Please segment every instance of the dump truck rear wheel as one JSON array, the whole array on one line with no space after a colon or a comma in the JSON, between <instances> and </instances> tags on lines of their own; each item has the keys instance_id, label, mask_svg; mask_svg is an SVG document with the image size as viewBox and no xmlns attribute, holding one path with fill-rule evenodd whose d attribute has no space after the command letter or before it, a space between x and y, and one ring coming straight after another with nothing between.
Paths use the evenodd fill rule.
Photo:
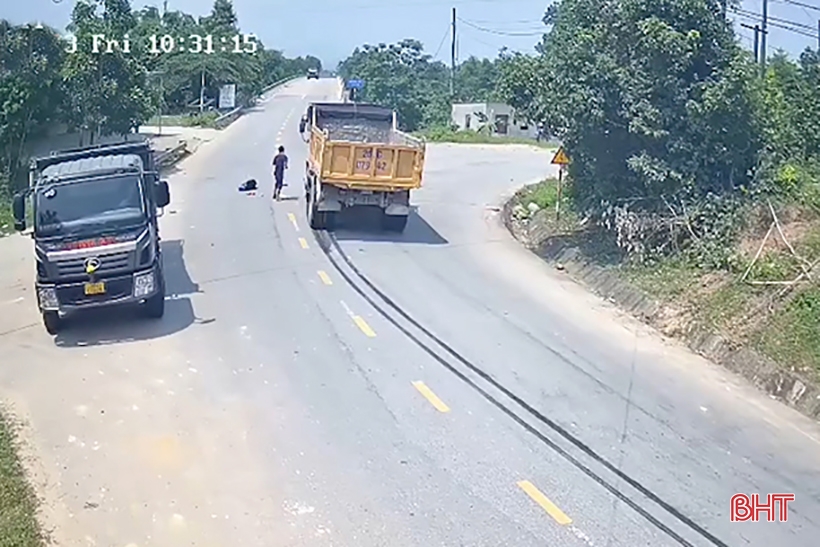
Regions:
<instances>
[{"instance_id":1,"label":"dump truck rear wheel","mask_svg":"<svg viewBox=\"0 0 820 547\"><path fill-rule=\"evenodd\" d=\"M329 231L333 231L336 226L337 213L334 211L329 211L320 213L323 218L322 223L325 230Z\"/></svg>"},{"instance_id":2,"label":"dump truck rear wheel","mask_svg":"<svg viewBox=\"0 0 820 547\"><path fill-rule=\"evenodd\" d=\"M308 212L309 222L311 229L316 230L320 230L324 229L324 215L317 210L317 206L311 201L308 206L309 208Z\"/></svg>"},{"instance_id":3,"label":"dump truck rear wheel","mask_svg":"<svg viewBox=\"0 0 820 547\"><path fill-rule=\"evenodd\" d=\"M400 233L404 231L408 220L408 215L398 215L394 216L388 215L383 215L382 220L382 228L386 231L397 233Z\"/></svg>"}]
</instances>

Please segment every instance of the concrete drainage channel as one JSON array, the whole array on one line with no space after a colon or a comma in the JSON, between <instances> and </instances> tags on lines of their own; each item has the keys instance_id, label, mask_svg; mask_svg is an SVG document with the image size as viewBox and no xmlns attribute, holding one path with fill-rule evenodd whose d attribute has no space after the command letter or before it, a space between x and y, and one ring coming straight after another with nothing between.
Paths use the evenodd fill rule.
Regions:
<instances>
[{"instance_id":1,"label":"concrete drainage channel","mask_svg":"<svg viewBox=\"0 0 820 547\"><path fill-rule=\"evenodd\" d=\"M173 148L158 153L155 157L155 161L157 168L161 171L166 170L189 155L189 153L187 142L183 141Z\"/></svg>"}]
</instances>

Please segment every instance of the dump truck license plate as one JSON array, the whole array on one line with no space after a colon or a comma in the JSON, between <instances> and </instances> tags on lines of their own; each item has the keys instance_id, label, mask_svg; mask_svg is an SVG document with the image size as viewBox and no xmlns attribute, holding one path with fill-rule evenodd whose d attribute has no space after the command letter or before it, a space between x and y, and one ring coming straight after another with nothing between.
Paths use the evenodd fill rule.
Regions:
<instances>
[{"instance_id":1,"label":"dump truck license plate","mask_svg":"<svg viewBox=\"0 0 820 547\"><path fill-rule=\"evenodd\" d=\"M85 283L84 289L85 295L98 295L106 293L105 282L98 282L96 283Z\"/></svg>"}]
</instances>

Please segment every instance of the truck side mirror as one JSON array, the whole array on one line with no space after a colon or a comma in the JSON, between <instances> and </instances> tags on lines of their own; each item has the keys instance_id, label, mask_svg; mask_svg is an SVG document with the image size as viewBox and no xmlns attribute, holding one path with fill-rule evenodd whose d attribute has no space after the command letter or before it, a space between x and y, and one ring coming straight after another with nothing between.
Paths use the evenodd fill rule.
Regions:
<instances>
[{"instance_id":1,"label":"truck side mirror","mask_svg":"<svg viewBox=\"0 0 820 547\"><path fill-rule=\"evenodd\" d=\"M169 186L167 181L158 181L155 186L155 197L156 203L158 207L163 208L167 206L170 202L170 193Z\"/></svg>"},{"instance_id":2,"label":"truck side mirror","mask_svg":"<svg viewBox=\"0 0 820 547\"><path fill-rule=\"evenodd\" d=\"M12 210L14 221L14 229L18 231L23 231L26 229L25 206L25 195L21 193L14 194L12 205Z\"/></svg>"},{"instance_id":3,"label":"truck side mirror","mask_svg":"<svg viewBox=\"0 0 820 547\"><path fill-rule=\"evenodd\" d=\"M299 127L299 131L301 135L305 132L307 121L307 117L303 116L300 121Z\"/></svg>"}]
</instances>

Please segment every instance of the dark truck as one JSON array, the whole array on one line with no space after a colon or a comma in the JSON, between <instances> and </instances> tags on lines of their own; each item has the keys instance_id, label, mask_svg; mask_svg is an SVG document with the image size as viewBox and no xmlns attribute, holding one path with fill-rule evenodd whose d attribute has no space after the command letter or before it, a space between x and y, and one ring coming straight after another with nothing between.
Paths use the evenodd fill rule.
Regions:
<instances>
[{"instance_id":1,"label":"dark truck","mask_svg":"<svg viewBox=\"0 0 820 547\"><path fill-rule=\"evenodd\" d=\"M36 259L36 293L45 328L51 335L59 332L65 314L87 308L124 304L141 305L147 317L160 318L164 313L165 288L158 223L158 210L168 205L170 199L168 183L159 180L152 151L148 142L96 146L57 152L31 161L29 187L13 197L13 211L16 231L26 230L26 201L31 202L32 234Z\"/></svg>"}]
</instances>

